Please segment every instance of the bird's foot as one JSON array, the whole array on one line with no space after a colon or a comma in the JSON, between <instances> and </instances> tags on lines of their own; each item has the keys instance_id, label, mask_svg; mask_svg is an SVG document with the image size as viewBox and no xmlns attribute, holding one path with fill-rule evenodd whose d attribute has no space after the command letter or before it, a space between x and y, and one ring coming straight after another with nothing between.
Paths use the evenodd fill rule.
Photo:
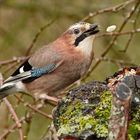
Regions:
<instances>
[{"instance_id":1,"label":"bird's foot","mask_svg":"<svg viewBox=\"0 0 140 140\"><path fill-rule=\"evenodd\" d=\"M38 99L46 101L46 100L52 102L56 104L58 103L60 99L57 98L53 96L50 96L46 94L40 94L38 97Z\"/></svg>"}]
</instances>

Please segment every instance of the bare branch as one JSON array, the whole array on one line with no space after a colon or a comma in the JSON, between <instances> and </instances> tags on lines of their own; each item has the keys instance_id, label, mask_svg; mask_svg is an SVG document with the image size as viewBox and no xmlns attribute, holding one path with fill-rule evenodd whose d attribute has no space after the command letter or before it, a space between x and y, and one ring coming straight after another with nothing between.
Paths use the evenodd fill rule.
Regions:
<instances>
[{"instance_id":1,"label":"bare branch","mask_svg":"<svg viewBox=\"0 0 140 140\"><path fill-rule=\"evenodd\" d=\"M15 120L19 133L19 138L20 140L24 140L24 138L22 128L22 124L21 124L19 119L16 113L11 104L7 99L8 98L4 98L3 100L8 108L13 117L14 121Z\"/></svg>"},{"instance_id":2,"label":"bare branch","mask_svg":"<svg viewBox=\"0 0 140 140\"><path fill-rule=\"evenodd\" d=\"M52 26L52 22L53 24L56 19L51 20L49 23L48 23L39 29L38 33L36 34L31 44L28 48L25 55L28 56L29 55L31 51L34 46L34 45L36 42L38 38L44 30L50 26L51 24Z\"/></svg>"},{"instance_id":3,"label":"bare branch","mask_svg":"<svg viewBox=\"0 0 140 140\"><path fill-rule=\"evenodd\" d=\"M85 21L96 16L100 14L103 14L109 12L116 12L122 10L124 8L128 5L137 1L138 0L129 0L125 2L118 5L116 5L112 7L107 8L99 10L93 13L88 13L90 14L81 20Z\"/></svg>"},{"instance_id":4,"label":"bare branch","mask_svg":"<svg viewBox=\"0 0 140 140\"><path fill-rule=\"evenodd\" d=\"M119 34L123 29L127 23L127 22L132 16L136 10L140 3L140 1L138 0L137 1L133 7L132 7L130 12L128 13L123 22L118 31ZM106 48L101 55L101 57L103 57L107 54L114 44L118 37L118 35L114 36L114 37L110 43L104 48ZM89 77L91 72L100 64L101 60L98 60L94 65L89 72L86 77Z\"/></svg>"}]
</instances>

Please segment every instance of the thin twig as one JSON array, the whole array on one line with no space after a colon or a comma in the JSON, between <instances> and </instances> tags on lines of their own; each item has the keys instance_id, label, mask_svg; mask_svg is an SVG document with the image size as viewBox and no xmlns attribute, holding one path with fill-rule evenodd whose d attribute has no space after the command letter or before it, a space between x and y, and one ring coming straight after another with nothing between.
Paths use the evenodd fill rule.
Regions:
<instances>
[{"instance_id":1,"label":"thin twig","mask_svg":"<svg viewBox=\"0 0 140 140\"><path fill-rule=\"evenodd\" d=\"M21 56L19 57L13 57L13 58L8 60L0 61L0 66L9 65L7 64L16 63L14 62L20 63L20 62L25 60L28 59L28 56Z\"/></svg>"},{"instance_id":2,"label":"thin twig","mask_svg":"<svg viewBox=\"0 0 140 140\"><path fill-rule=\"evenodd\" d=\"M140 28L138 28L138 29L124 32L115 32L107 33L103 33L95 36L98 37L96 38L107 36L117 36L115 35L119 36L123 35L127 35L135 33L140 33Z\"/></svg>"},{"instance_id":3,"label":"thin twig","mask_svg":"<svg viewBox=\"0 0 140 140\"><path fill-rule=\"evenodd\" d=\"M0 135L0 140L6 139L7 136L12 132L13 132L14 129L17 128L17 124L16 123L12 125L9 129L5 130L6 131L2 133L4 134ZM19 123L23 124L22 123L24 122L25 118L25 117L21 117L23 118L19 119Z\"/></svg>"},{"instance_id":4,"label":"thin twig","mask_svg":"<svg viewBox=\"0 0 140 140\"><path fill-rule=\"evenodd\" d=\"M40 114L43 116L52 120L52 115L49 115L42 111L37 108L34 107L30 104L26 102L22 99L15 95L15 96L19 101L23 103L25 107L27 107Z\"/></svg>"},{"instance_id":5,"label":"thin twig","mask_svg":"<svg viewBox=\"0 0 140 140\"><path fill-rule=\"evenodd\" d=\"M3 100L8 108L13 117L14 121L15 120L19 133L19 137L20 135L19 139L22 140L24 139L23 131L22 130L22 126L16 113L11 104L7 99L8 98L4 98Z\"/></svg>"},{"instance_id":6,"label":"thin twig","mask_svg":"<svg viewBox=\"0 0 140 140\"><path fill-rule=\"evenodd\" d=\"M39 29L39 30L35 36L31 44L28 48L25 55L28 56L30 53L36 42L38 38L44 30L50 26L51 24L52 26L52 24L56 19L56 18L52 20L48 23Z\"/></svg>"},{"instance_id":7,"label":"thin twig","mask_svg":"<svg viewBox=\"0 0 140 140\"><path fill-rule=\"evenodd\" d=\"M125 65L137 66L135 64L128 61L121 60L108 58L104 57L99 57L101 58L95 58L96 61L100 61L98 60L110 62L118 65L118 63L121 67L122 65L125 66L123 65L127 66Z\"/></svg>"},{"instance_id":8,"label":"thin twig","mask_svg":"<svg viewBox=\"0 0 140 140\"><path fill-rule=\"evenodd\" d=\"M125 46L124 50L121 50L119 51L125 53L127 50L131 42L134 35L134 33L131 33Z\"/></svg>"},{"instance_id":9,"label":"thin twig","mask_svg":"<svg viewBox=\"0 0 140 140\"><path fill-rule=\"evenodd\" d=\"M128 0L130 1L126 1L120 4L116 5L112 7L107 8L99 10L93 13L89 13L89 15L83 18L82 21L87 21L87 20L96 16L100 14L103 14L109 12L115 12L119 11L124 8L128 5L136 1L137 0Z\"/></svg>"},{"instance_id":10,"label":"thin twig","mask_svg":"<svg viewBox=\"0 0 140 140\"><path fill-rule=\"evenodd\" d=\"M118 31L119 34L125 26L127 22L132 16L136 10L140 3L140 1L138 0L137 0L136 4L131 8L131 10L127 15L123 22ZM101 55L101 57L103 57L107 54L114 44L118 37L118 35L116 35L109 44L106 48ZM100 64L101 60L98 60L91 69L83 80L85 80L85 78L89 77L91 72Z\"/></svg>"},{"instance_id":11,"label":"thin twig","mask_svg":"<svg viewBox=\"0 0 140 140\"><path fill-rule=\"evenodd\" d=\"M127 50L134 36L134 33L136 32L132 32L131 34L130 32L130 35L126 44L124 50L122 50L120 51L125 53ZM133 23L133 29L136 30L136 27L138 17L140 13L140 9L138 9L136 14L135 19ZM140 29L137 29L138 30L140 31Z\"/></svg>"}]
</instances>

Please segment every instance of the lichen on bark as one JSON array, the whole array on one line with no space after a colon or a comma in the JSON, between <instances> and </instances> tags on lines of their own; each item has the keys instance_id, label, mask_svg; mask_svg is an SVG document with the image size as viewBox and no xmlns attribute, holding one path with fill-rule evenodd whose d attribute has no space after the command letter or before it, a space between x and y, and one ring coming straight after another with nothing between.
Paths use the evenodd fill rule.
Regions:
<instances>
[{"instance_id":1,"label":"lichen on bark","mask_svg":"<svg viewBox=\"0 0 140 140\"><path fill-rule=\"evenodd\" d=\"M91 135L97 135L95 136L104 138L107 137L108 131L108 121L110 113L111 105L111 98L112 96L105 83L101 82L92 82L92 83L85 85L81 86L81 88L78 88L71 91L69 93L66 97L62 99L57 108L57 111L55 111L54 116L55 116L54 123L56 127L58 135L63 137L68 135L72 135L72 136L85 139L87 137Z\"/></svg>"},{"instance_id":2,"label":"lichen on bark","mask_svg":"<svg viewBox=\"0 0 140 140\"><path fill-rule=\"evenodd\" d=\"M136 140L139 138L140 132L140 80L140 76L135 73L134 72L135 69L131 68L127 70L123 68L123 70L118 72L118 75L116 74L110 78L105 82L92 81L92 82L82 85L81 86L70 91L68 93L59 103L53 115L54 119L54 125L56 129L57 133L60 138L64 138L68 136L72 136L76 139L81 140L85 139L86 140L90 139L101 140L107 139L109 132L108 125L109 127L110 116L110 112L112 108L113 104L112 105L113 98L112 100L113 94L109 87L109 83L114 88L113 86L118 82L124 82L132 91L132 95L131 108L129 113L128 122L129 120L128 133L128 138L131 140ZM122 101L122 106L120 110L119 109L119 114L123 113L123 103ZM116 113L118 112L114 112L112 113ZM128 120L123 120L126 121ZM123 128L123 123L122 126Z\"/></svg>"}]
</instances>

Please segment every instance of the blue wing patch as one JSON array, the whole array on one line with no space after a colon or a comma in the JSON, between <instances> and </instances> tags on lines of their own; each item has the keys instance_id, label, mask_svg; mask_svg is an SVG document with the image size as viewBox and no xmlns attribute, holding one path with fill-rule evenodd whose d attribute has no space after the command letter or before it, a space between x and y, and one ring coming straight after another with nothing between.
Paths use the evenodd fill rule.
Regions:
<instances>
[{"instance_id":1,"label":"blue wing patch","mask_svg":"<svg viewBox=\"0 0 140 140\"><path fill-rule=\"evenodd\" d=\"M27 83L31 82L39 77L43 75L51 72L55 69L56 65L54 64L50 64L45 67L41 68L33 68L31 71L31 77L26 79L22 80L23 83Z\"/></svg>"},{"instance_id":2,"label":"blue wing patch","mask_svg":"<svg viewBox=\"0 0 140 140\"><path fill-rule=\"evenodd\" d=\"M51 73L49 72L53 71L54 67L55 69L55 64L50 64L45 67L41 68L35 68L31 70L31 77L39 77L43 75L44 74Z\"/></svg>"},{"instance_id":3,"label":"blue wing patch","mask_svg":"<svg viewBox=\"0 0 140 140\"><path fill-rule=\"evenodd\" d=\"M22 80L25 84L26 83L30 82L43 75L49 73L55 69L56 65L57 64L50 64L45 67L41 68L33 68L29 63L27 59L21 66L20 64L20 66L11 76L13 77L20 74L21 73L20 70L23 66L23 70L24 72L31 71L31 77L30 77L26 79Z\"/></svg>"},{"instance_id":4,"label":"blue wing patch","mask_svg":"<svg viewBox=\"0 0 140 140\"><path fill-rule=\"evenodd\" d=\"M57 64L50 64L45 67L41 68L33 68L29 63L27 59L23 64L21 64L19 68L11 75L13 77L18 75L22 72L20 72L21 68L23 68L23 72L31 71L31 77L30 77L21 81L24 83L26 83L30 82L43 75L49 73L55 69L56 65ZM21 78L19 77L18 77L19 79Z\"/></svg>"}]
</instances>

